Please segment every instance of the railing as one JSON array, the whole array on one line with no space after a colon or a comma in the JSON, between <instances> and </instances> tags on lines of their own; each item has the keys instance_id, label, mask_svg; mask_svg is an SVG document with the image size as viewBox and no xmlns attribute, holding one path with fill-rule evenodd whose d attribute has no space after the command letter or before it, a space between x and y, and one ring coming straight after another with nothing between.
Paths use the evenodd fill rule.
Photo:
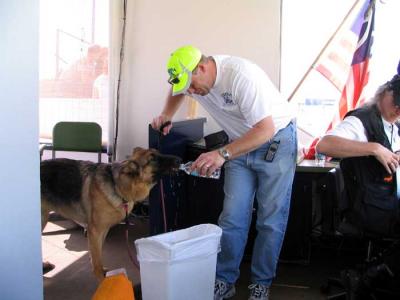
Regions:
<instances>
[{"instance_id":1,"label":"railing","mask_svg":"<svg viewBox=\"0 0 400 300\"><path fill-rule=\"evenodd\" d=\"M69 62L62 58L60 54L60 35L64 35L80 42L89 45L87 46L92 45L93 41L92 43L77 36L67 32L61 29L57 28L56 33L56 47L55 60L56 58L55 65L56 70L55 75L55 79L59 78L61 72L60 67L60 61L64 62L66 64L70 63Z\"/></svg>"}]
</instances>

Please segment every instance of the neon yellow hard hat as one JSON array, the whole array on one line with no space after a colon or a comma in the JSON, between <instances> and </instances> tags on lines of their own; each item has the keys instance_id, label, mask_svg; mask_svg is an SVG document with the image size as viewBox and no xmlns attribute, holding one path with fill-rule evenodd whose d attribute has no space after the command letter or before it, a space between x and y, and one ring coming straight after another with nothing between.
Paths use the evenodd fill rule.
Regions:
<instances>
[{"instance_id":1,"label":"neon yellow hard hat","mask_svg":"<svg viewBox=\"0 0 400 300\"><path fill-rule=\"evenodd\" d=\"M199 49L195 47L191 46L183 46L174 51L171 55L168 61L167 65L167 69L169 76L168 82L173 85L172 92L173 95L178 95L186 92L189 87L191 83L192 72L196 67L200 61L202 55Z\"/></svg>"}]
</instances>

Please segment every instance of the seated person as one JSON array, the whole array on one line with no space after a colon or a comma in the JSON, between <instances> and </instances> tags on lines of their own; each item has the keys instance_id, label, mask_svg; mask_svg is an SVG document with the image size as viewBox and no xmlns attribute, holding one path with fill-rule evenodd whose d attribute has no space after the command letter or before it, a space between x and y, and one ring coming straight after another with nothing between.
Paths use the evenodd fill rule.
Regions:
<instances>
[{"instance_id":1,"label":"seated person","mask_svg":"<svg viewBox=\"0 0 400 300\"><path fill-rule=\"evenodd\" d=\"M372 212L366 210L371 209L366 206L353 217L352 223L359 225L367 230L378 233L391 233L399 228L395 228L398 210L398 202L400 191L397 187L400 177L399 165L400 155L396 153L400 150L400 143L399 126L396 122L400 117L400 76L396 75L391 80L379 87L374 97L363 106L348 113L342 122L338 124L336 128L326 134L319 142L316 147L317 152L336 158L345 158L340 162L345 182L346 192L351 193L350 197L356 202L361 201L360 205L368 204L379 208ZM385 215L381 210L391 212ZM393 217L392 211L396 212Z\"/></svg>"},{"instance_id":2,"label":"seated person","mask_svg":"<svg viewBox=\"0 0 400 300\"><path fill-rule=\"evenodd\" d=\"M361 107L347 113L342 122L324 136L316 146L316 151L331 157L342 158L340 165L343 176L345 188L345 204L342 213L344 224L351 224L355 229L354 233L361 235L366 233L381 237L386 236L399 236L400 230L399 216L400 178L400 170L399 166L400 156L400 127L398 121L400 117L400 75L395 75L392 79L378 88L374 97ZM399 243L395 243L382 257L381 264L368 267L362 277L363 283L372 281L372 277L376 278L380 268L384 274L395 274L398 281L400 272L398 263L400 259L400 248Z\"/></svg>"}]
</instances>

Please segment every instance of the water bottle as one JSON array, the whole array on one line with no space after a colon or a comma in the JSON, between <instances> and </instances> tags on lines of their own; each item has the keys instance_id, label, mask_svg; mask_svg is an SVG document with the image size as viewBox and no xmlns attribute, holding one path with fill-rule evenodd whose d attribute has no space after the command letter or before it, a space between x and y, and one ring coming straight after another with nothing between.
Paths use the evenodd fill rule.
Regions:
<instances>
[{"instance_id":1,"label":"water bottle","mask_svg":"<svg viewBox=\"0 0 400 300\"><path fill-rule=\"evenodd\" d=\"M179 170L181 170L185 172L187 174L193 176L202 177L206 178L219 179L220 177L221 169L219 168L214 171L210 176L204 175L200 175L196 170L190 171L190 168L193 162L191 161L188 162L180 165Z\"/></svg>"},{"instance_id":2,"label":"water bottle","mask_svg":"<svg viewBox=\"0 0 400 300\"><path fill-rule=\"evenodd\" d=\"M326 157L325 155L321 153L315 152L315 163L318 167L319 166L323 167L324 166L326 161Z\"/></svg>"}]
</instances>

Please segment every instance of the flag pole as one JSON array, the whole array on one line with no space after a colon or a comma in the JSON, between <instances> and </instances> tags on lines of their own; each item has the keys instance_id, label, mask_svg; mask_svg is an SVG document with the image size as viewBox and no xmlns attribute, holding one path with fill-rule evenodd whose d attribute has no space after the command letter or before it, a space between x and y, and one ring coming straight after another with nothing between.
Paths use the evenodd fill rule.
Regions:
<instances>
[{"instance_id":1,"label":"flag pole","mask_svg":"<svg viewBox=\"0 0 400 300\"><path fill-rule=\"evenodd\" d=\"M343 26L356 7L360 1L361 0L356 0L355 2L341 22L335 31L331 36L322 49L318 55L312 63L309 68L296 86L293 91L290 95L287 101L290 102L293 97L305 80L306 78L319 60L326 49L340 30Z\"/></svg>"}]
</instances>

